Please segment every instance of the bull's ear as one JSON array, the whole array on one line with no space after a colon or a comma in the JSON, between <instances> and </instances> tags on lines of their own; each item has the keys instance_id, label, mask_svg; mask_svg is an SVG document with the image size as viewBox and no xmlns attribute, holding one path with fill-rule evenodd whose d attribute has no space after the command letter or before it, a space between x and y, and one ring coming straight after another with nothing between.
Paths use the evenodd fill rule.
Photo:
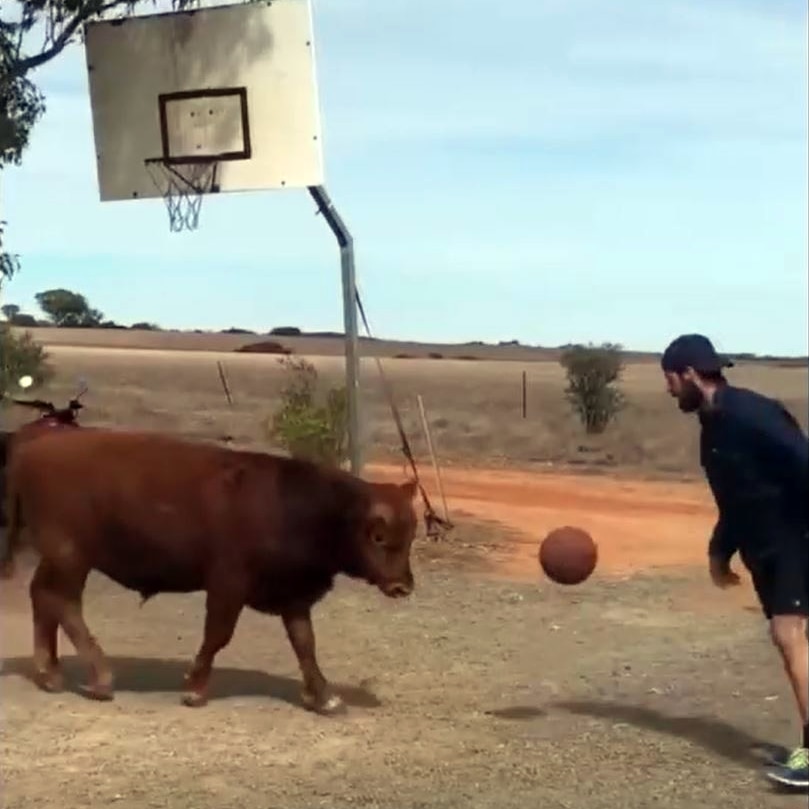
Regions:
<instances>
[{"instance_id":1,"label":"bull's ear","mask_svg":"<svg viewBox=\"0 0 809 809\"><path fill-rule=\"evenodd\" d=\"M413 499L416 495L418 491L418 480L412 478L400 485L400 489L408 501Z\"/></svg>"}]
</instances>

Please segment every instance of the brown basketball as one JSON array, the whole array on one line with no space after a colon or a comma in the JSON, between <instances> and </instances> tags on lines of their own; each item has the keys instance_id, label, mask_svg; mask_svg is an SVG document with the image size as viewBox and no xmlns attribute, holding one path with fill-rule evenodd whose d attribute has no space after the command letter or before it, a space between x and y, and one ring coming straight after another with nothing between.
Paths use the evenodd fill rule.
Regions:
<instances>
[{"instance_id":1,"label":"brown basketball","mask_svg":"<svg viewBox=\"0 0 809 809\"><path fill-rule=\"evenodd\" d=\"M538 555L539 561L546 575L555 582L566 585L574 585L585 581L592 573L596 567L598 554L596 544L590 535L581 528L565 526L550 531L541 543Z\"/></svg>"}]
</instances>

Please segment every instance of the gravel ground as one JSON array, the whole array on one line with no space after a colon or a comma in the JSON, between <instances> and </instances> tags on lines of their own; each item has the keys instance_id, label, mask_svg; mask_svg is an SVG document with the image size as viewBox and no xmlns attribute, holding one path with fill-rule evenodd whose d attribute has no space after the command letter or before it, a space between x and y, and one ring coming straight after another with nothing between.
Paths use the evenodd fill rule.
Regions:
<instances>
[{"instance_id":1,"label":"gravel ground","mask_svg":"<svg viewBox=\"0 0 809 809\"><path fill-rule=\"evenodd\" d=\"M793 702L757 612L709 592L701 570L594 579L576 588L507 580L464 565L462 555L443 557L434 549L418 553L418 592L406 603L390 602L369 587L342 579L314 614L321 666L349 705L345 715L323 718L300 708L298 667L279 620L245 611L232 644L218 656L210 704L198 710L179 705L181 678L201 639L203 596L160 596L140 608L138 597L95 575L85 596L88 622L114 663L118 689L114 703L91 703L72 690L84 675L67 640L59 637L69 686L63 694L42 694L28 679L31 630L26 574L2 586L2 796L8 809L95 807L180 807L262 809L430 807L631 809L658 805L679 809L733 805L735 809L805 806L805 795L778 793L761 776L763 746L796 740Z\"/></svg>"}]
</instances>

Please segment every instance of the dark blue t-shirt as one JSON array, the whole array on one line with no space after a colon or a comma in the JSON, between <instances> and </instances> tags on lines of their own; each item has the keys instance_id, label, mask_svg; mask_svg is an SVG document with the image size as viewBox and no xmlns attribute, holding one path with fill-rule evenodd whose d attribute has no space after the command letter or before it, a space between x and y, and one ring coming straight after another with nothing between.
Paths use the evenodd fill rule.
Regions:
<instances>
[{"instance_id":1,"label":"dark blue t-shirt","mask_svg":"<svg viewBox=\"0 0 809 809\"><path fill-rule=\"evenodd\" d=\"M718 389L711 409L700 414L701 426L700 459L719 511L719 518L710 543L709 554L728 559L738 550L744 561L754 561L780 551L806 545L809 535L809 441L790 413L777 401L750 390L724 384Z\"/></svg>"}]
</instances>

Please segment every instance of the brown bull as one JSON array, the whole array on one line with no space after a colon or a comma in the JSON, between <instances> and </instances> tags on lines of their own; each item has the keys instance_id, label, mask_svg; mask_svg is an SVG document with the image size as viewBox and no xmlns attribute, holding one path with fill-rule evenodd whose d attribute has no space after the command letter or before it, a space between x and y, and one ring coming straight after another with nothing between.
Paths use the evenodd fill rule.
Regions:
<instances>
[{"instance_id":1,"label":"brown bull","mask_svg":"<svg viewBox=\"0 0 809 809\"><path fill-rule=\"evenodd\" d=\"M113 698L113 674L105 655L84 621L81 598L89 572L94 569L146 599L158 593L207 592L203 643L185 679L184 705L204 705L214 656L230 642L243 606L281 617L302 671L304 705L326 713L340 707L317 663L310 609L329 591L338 572L373 584L389 597L408 596L414 588L409 556L418 521L412 501L417 489L413 481L401 485L373 483L305 461L187 441L157 434L95 430L57 430L18 446L9 461L7 503L9 518L8 549L4 563L11 567L23 527L41 558L30 585L34 630L34 665L38 684L48 691L62 687L56 645L59 624L92 672L85 693L100 700Z\"/></svg>"}]
</instances>

